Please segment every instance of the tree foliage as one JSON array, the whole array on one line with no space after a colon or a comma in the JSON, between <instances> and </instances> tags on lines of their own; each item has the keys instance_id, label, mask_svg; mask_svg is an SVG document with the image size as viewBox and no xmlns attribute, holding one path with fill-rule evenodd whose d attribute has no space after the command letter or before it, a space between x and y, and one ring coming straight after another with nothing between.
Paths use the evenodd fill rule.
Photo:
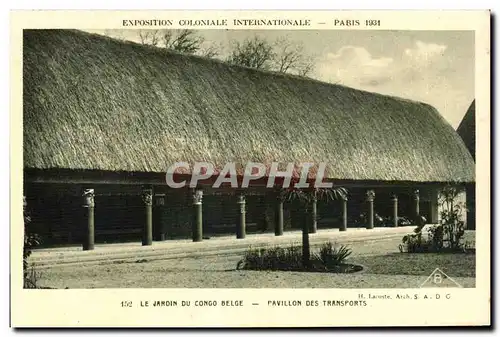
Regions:
<instances>
[{"instance_id":1,"label":"tree foliage","mask_svg":"<svg viewBox=\"0 0 500 337\"><path fill-rule=\"evenodd\" d=\"M204 40L203 38L197 35L195 31L191 30L184 29L179 31L167 30L162 34L162 38L163 46L167 49L189 54L196 54L200 50Z\"/></svg>"},{"instance_id":2,"label":"tree foliage","mask_svg":"<svg viewBox=\"0 0 500 337\"><path fill-rule=\"evenodd\" d=\"M311 205L314 200L339 200L347 198L348 190L342 187L335 187L331 188L320 188L304 189L294 188L286 190L282 190L279 192L282 199L288 201L298 200L303 208L302 214L303 216L301 220L302 224L302 262L305 267L309 266L311 257L310 250L309 232L311 217Z\"/></svg>"},{"instance_id":3,"label":"tree foliage","mask_svg":"<svg viewBox=\"0 0 500 337\"><path fill-rule=\"evenodd\" d=\"M242 42L237 41L233 42L230 54L227 59L228 63L259 69L270 70L283 73L290 73L302 76L307 76L314 70L314 61L312 57L306 55L303 45L292 42L286 37L278 38L275 42L270 42L264 38L256 35L252 38L247 39Z\"/></svg>"},{"instance_id":4,"label":"tree foliage","mask_svg":"<svg viewBox=\"0 0 500 337\"><path fill-rule=\"evenodd\" d=\"M276 71L284 73L294 73L300 76L307 76L314 70L314 61L312 57L306 55L303 44L294 44L287 37L283 37L276 40L274 48L275 52L274 59L274 67Z\"/></svg>"},{"instance_id":5,"label":"tree foliage","mask_svg":"<svg viewBox=\"0 0 500 337\"><path fill-rule=\"evenodd\" d=\"M178 30L139 30L139 37L141 44L150 45L182 53L191 54L212 58L223 58L227 63L258 69L269 70L278 72L295 74L301 76L308 76L314 71L314 59L306 54L302 43L293 42L287 37L281 37L272 42L262 37L256 35L243 41L233 41L229 47L229 53L226 57L221 56L224 50L222 44L208 43L197 31L188 29Z\"/></svg>"},{"instance_id":6,"label":"tree foliage","mask_svg":"<svg viewBox=\"0 0 500 337\"><path fill-rule=\"evenodd\" d=\"M139 38L141 43L145 45L150 45L182 53L199 55L212 58L218 56L222 48L220 45L206 43L205 39L194 30L184 29L180 30L143 30L139 31Z\"/></svg>"},{"instance_id":7,"label":"tree foliage","mask_svg":"<svg viewBox=\"0 0 500 337\"><path fill-rule=\"evenodd\" d=\"M255 36L251 39L247 39L243 42L235 41L232 44L232 50L227 60L229 63L257 69L271 69L275 54L273 47L268 41L257 36Z\"/></svg>"},{"instance_id":8,"label":"tree foliage","mask_svg":"<svg viewBox=\"0 0 500 337\"><path fill-rule=\"evenodd\" d=\"M442 210L440 222L442 234L441 235L448 244L450 249L459 249L462 243L462 239L465 233L465 223L463 220L466 209L465 203L459 201L459 197L461 190L455 186L446 186L439 192L439 202Z\"/></svg>"}]
</instances>

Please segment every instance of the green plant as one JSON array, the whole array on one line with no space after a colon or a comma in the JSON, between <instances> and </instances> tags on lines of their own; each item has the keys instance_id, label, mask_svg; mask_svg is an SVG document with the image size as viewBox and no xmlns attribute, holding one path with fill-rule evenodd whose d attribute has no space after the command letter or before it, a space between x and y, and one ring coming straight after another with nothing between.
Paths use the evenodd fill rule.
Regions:
<instances>
[{"instance_id":1,"label":"green plant","mask_svg":"<svg viewBox=\"0 0 500 337\"><path fill-rule=\"evenodd\" d=\"M433 251L441 251L444 247L444 235L443 226L439 225L434 225L428 229L428 238Z\"/></svg>"},{"instance_id":2,"label":"green plant","mask_svg":"<svg viewBox=\"0 0 500 337\"><path fill-rule=\"evenodd\" d=\"M424 239L422 237L422 232L417 232L419 233L405 235L402 240L402 244L399 245L399 248L400 252L405 252L412 253L421 252L425 251L427 246L428 246Z\"/></svg>"},{"instance_id":3,"label":"green plant","mask_svg":"<svg viewBox=\"0 0 500 337\"><path fill-rule=\"evenodd\" d=\"M427 252L431 250L431 245L428 239L424 238L422 231L425 225L425 218L419 215L414 222L417 226L414 230L414 234L408 234L403 237L402 242L399 246L400 252L414 253Z\"/></svg>"},{"instance_id":4,"label":"green plant","mask_svg":"<svg viewBox=\"0 0 500 337\"><path fill-rule=\"evenodd\" d=\"M37 288L37 282L39 278L39 274L36 273L33 268L29 271L29 264L28 260L32 252L32 248L40 244L40 240L39 236L35 234L30 232L29 227L30 221L31 223L31 218L27 209L27 204L24 198L23 202L24 234L23 257L23 272L24 288Z\"/></svg>"},{"instance_id":5,"label":"green plant","mask_svg":"<svg viewBox=\"0 0 500 337\"><path fill-rule=\"evenodd\" d=\"M330 267L334 265L338 265L344 263L347 258L352 254L352 250L346 246L342 245L338 248L330 242L327 242L322 245L319 252L319 259L325 266Z\"/></svg>"},{"instance_id":6,"label":"green plant","mask_svg":"<svg viewBox=\"0 0 500 337\"><path fill-rule=\"evenodd\" d=\"M442 208L441 214L440 225L442 226L443 236L443 241L447 242L449 249L459 249L464 247L462 241L465 233L465 222L462 220L466 211L465 203L457 201L459 195L461 191L457 188L453 186L446 186L440 191L439 198L440 204Z\"/></svg>"},{"instance_id":7,"label":"green plant","mask_svg":"<svg viewBox=\"0 0 500 337\"><path fill-rule=\"evenodd\" d=\"M417 217L415 221L417 227L414 234L410 234L403 237L402 243L399 247L399 251L412 253L419 252L440 252L445 251L449 252L464 251L467 249L466 245L462 242L465 231L465 224L463 220L463 216L465 209L464 203L457 200L461 190L453 186L445 186L439 193L439 205L441 208L440 216L441 215L440 223L427 229L427 237L423 237L423 229L425 225L425 219L422 217Z\"/></svg>"},{"instance_id":8,"label":"green plant","mask_svg":"<svg viewBox=\"0 0 500 337\"><path fill-rule=\"evenodd\" d=\"M344 264L346 259L352 254L352 250L346 246L342 245L338 247L331 243L327 242L321 246L318 254L313 254L310 259L309 264L305 265L302 253L303 251L301 245L294 245L285 248L279 247L250 249L245 254L242 260L237 263L237 269L266 270L283 270L287 271L298 270L324 270L322 271L334 270L338 267Z\"/></svg>"},{"instance_id":9,"label":"green plant","mask_svg":"<svg viewBox=\"0 0 500 337\"><path fill-rule=\"evenodd\" d=\"M311 266L311 259L309 238L310 216L311 206L313 201L322 200L330 200L343 199L347 197L348 191L342 187L337 187L333 188L314 188L309 190L303 189L293 188L286 190L279 191L281 200L294 201L298 201L302 206L304 210L302 213L302 260L303 266Z\"/></svg>"},{"instance_id":10,"label":"green plant","mask_svg":"<svg viewBox=\"0 0 500 337\"><path fill-rule=\"evenodd\" d=\"M251 249L246 252L242 260L238 262L237 269L246 269L269 270L289 270L300 269L302 265L302 261L301 246L292 245L291 247L285 248L279 247Z\"/></svg>"},{"instance_id":11,"label":"green plant","mask_svg":"<svg viewBox=\"0 0 500 337\"><path fill-rule=\"evenodd\" d=\"M347 198L348 193L347 189L346 189L342 187L338 187L334 188L316 188L312 191L313 197L317 200L331 201L336 200L342 200L346 198Z\"/></svg>"}]
</instances>

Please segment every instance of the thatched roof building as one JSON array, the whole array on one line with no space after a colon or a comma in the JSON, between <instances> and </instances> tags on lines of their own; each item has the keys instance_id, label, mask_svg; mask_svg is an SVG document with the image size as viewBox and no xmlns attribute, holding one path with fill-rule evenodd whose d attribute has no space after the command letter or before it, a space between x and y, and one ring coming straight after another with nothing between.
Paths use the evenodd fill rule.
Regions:
<instances>
[{"instance_id":1,"label":"thatched roof building","mask_svg":"<svg viewBox=\"0 0 500 337\"><path fill-rule=\"evenodd\" d=\"M362 91L310 79L244 68L209 59L172 53L164 50L77 31L61 30L25 30L23 65L24 87L24 168L39 170L118 171L123 172L162 173L174 162L208 161L220 168L229 160L243 165L250 161L267 163L276 162L327 162L326 178L353 181L470 182L474 180L474 161L459 136L434 108L426 104Z\"/></svg>"},{"instance_id":2,"label":"thatched roof building","mask_svg":"<svg viewBox=\"0 0 500 337\"><path fill-rule=\"evenodd\" d=\"M460 136L474 159L475 161L475 137L476 139L475 130L475 99L469 107L457 130L457 132ZM475 204L476 200L475 195L475 184L467 184L466 189L467 217L467 229L475 229L476 227Z\"/></svg>"},{"instance_id":3,"label":"thatched roof building","mask_svg":"<svg viewBox=\"0 0 500 337\"><path fill-rule=\"evenodd\" d=\"M475 160L475 99L471 104L460 124L457 131L460 136L473 157Z\"/></svg>"}]
</instances>

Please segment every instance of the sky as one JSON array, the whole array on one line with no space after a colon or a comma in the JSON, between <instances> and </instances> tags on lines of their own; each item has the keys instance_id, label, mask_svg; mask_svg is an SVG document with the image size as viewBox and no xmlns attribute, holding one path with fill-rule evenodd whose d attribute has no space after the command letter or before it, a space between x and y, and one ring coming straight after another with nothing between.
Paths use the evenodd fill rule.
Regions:
<instances>
[{"instance_id":1,"label":"sky","mask_svg":"<svg viewBox=\"0 0 500 337\"><path fill-rule=\"evenodd\" d=\"M356 30L200 30L196 32L204 38L206 45L213 44L220 45L222 52L220 57L227 55L233 41L243 41L256 35L272 42L284 37L292 43L303 46L303 52L314 60L314 71L308 76L325 82L336 83L363 90L410 99L427 103L435 107L454 128L458 126L474 98L474 31L378 31ZM120 30L88 31L114 37L139 42L139 30Z\"/></svg>"}]
</instances>

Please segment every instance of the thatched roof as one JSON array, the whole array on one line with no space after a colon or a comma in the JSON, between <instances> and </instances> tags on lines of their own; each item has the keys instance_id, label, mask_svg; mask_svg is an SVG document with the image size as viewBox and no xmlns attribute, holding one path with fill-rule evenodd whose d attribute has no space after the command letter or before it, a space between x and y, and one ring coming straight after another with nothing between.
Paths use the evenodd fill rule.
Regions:
<instances>
[{"instance_id":1,"label":"thatched roof","mask_svg":"<svg viewBox=\"0 0 500 337\"><path fill-rule=\"evenodd\" d=\"M474 180L474 162L459 136L434 108L429 105L293 76L260 71L231 65L218 61L168 52L164 50L77 31L59 30L24 30L24 168L47 169L51 168L143 172L165 172L166 168L176 161L208 161L220 168L230 160L244 165L249 160L259 162L327 162L327 176L332 179L437 182L465 182Z\"/></svg>"},{"instance_id":2,"label":"thatched roof","mask_svg":"<svg viewBox=\"0 0 500 337\"><path fill-rule=\"evenodd\" d=\"M457 127L457 131L460 136L473 157L475 160L475 100L474 100L467 111L458 128Z\"/></svg>"}]
</instances>

